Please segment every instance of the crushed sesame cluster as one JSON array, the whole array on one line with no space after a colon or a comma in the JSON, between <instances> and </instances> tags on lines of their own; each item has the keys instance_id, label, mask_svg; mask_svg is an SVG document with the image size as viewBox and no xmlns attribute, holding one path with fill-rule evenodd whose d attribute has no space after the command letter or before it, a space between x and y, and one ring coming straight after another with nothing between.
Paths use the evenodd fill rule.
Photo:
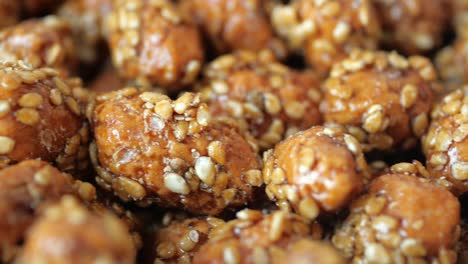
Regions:
<instances>
[{"instance_id":1,"label":"crushed sesame cluster","mask_svg":"<svg viewBox=\"0 0 468 264\"><path fill-rule=\"evenodd\" d=\"M176 7L168 0L115 0L113 8L107 20L107 25L109 32L108 42L111 50L113 63L123 77L135 81L142 86L159 86L176 91L194 82L201 68L204 58L200 34L195 26L184 19Z\"/></svg>"},{"instance_id":2,"label":"crushed sesame cluster","mask_svg":"<svg viewBox=\"0 0 468 264\"><path fill-rule=\"evenodd\" d=\"M429 130L422 140L422 145L426 158L428 170L429 170L433 178L447 180L449 187L453 190L455 194L461 194L468 191L468 87L465 86L443 97L440 101L434 108L432 112L432 121L430 125Z\"/></svg>"},{"instance_id":3,"label":"crushed sesame cluster","mask_svg":"<svg viewBox=\"0 0 468 264\"><path fill-rule=\"evenodd\" d=\"M435 82L437 78L436 70L428 59L420 56L404 57L395 52L378 52L354 50L348 58L334 65L329 77L323 82L324 94L324 99L321 103L320 108L326 122L343 125L349 133L355 137L361 144L365 153L374 149L382 150L407 149L414 147L419 139L426 131L430 121L429 117L431 106L437 91Z\"/></svg>"},{"instance_id":4,"label":"crushed sesame cluster","mask_svg":"<svg viewBox=\"0 0 468 264\"><path fill-rule=\"evenodd\" d=\"M0 263L31 264L165 264L456 264L468 262L468 76L468 0L0 0Z\"/></svg>"},{"instance_id":5,"label":"crushed sesame cluster","mask_svg":"<svg viewBox=\"0 0 468 264\"><path fill-rule=\"evenodd\" d=\"M203 79L197 86L203 101L207 102L211 113L217 115L221 114L229 118L233 118L239 126L249 131L256 140L261 149L269 149L282 139L299 131L321 123L321 116L319 112L318 105L321 98L320 83L317 77L311 72L301 72L291 69L277 61L271 52L265 50L256 54L249 51L241 51L221 56L207 65L204 71Z\"/></svg>"}]
</instances>

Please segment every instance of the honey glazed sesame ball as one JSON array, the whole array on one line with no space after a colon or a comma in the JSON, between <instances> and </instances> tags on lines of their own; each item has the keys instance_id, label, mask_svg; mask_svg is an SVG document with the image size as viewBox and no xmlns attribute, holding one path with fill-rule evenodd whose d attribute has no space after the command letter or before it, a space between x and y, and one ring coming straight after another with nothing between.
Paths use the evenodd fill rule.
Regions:
<instances>
[{"instance_id":1,"label":"honey glazed sesame ball","mask_svg":"<svg viewBox=\"0 0 468 264\"><path fill-rule=\"evenodd\" d=\"M149 251L148 263L191 263L193 256L208 239L209 232L214 228L225 223L224 221L218 218L212 217L188 217L184 219L177 219L169 220L166 224L165 222L166 214L163 221L164 226L158 229L151 234L151 241L149 244Z\"/></svg>"},{"instance_id":2,"label":"honey glazed sesame ball","mask_svg":"<svg viewBox=\"0 0 468 264\"><path fill-rule=\"evenodd\" d=\"M333 244L354 263L455 263L456 257L454 247L459 237L460 205L458 201L448 190L421 177L417 167L410 163L395 164L389 173L379 177L372 181L369 187L369 192L354 202L350 209L350 214L344 222L338 226L332 238Z\"/></svg>"},{"instance_id":3,"label":"honey glazed sesame ball","mask_svg":"<svg viewBox=\"0 0 468 264\"><path fill-rule=\"evenodd\" d=\"M202 99L208 103L211 113L234 118L241 127L247 129L257 141L260 149L268 149L288 135L321 123L321 116L318 107L321 96L320 89L320 81L312 72L301 72L293 70L278 62L270 51L264 50L256 54L250 51L238 51L232 54L224 55L218 58L206 66L203 80L199 83L198 88L202 95Z\"/></svg>"},{"instance_id":4,"label":"honey glazed sesame ball","mask_svg":"<svg viewBox=\"0 0 468 264\"><path fill-rule=\"evenodd\" d=\"M217 226L211 230L208 237L208 241L195 252L192 263L196 264L201 263L244 263L248 264L259 263L281 263L279 260L284 258L288 252L288 248L294 245L295 242L303 238L316 239L322 238L322 227L316 222L311 223L300 216L282 211L276 211L267 215L263 215L261 211L245 209L237 213L237 218Z\"/></svg>"},{"instance_id":5,"label":"honey glazed sesame ball","mask_svg":"<svg viewBox=\"0 0 468 264\"><path fill-rule=\"evenodd\" d=\"M37 158L46 161L53 162L62 170L69 172L77 172L85 170L88 166L88 142L89 138L88 125L84 113L85 104L92 98L87 91L81 87L81 79L62 79L54 69L48 68L35 68L19 60L18 64L6 62L0 63L0 168L24 160Z\"/></svg>"},{"instance_id":6,"label":"honey glazed sesame ball","mask_svg":"<svg viewBox=\"0 0 468 264\"><path fill-rule=\"evenodd\" d=\"M396 49L403 53L408 55L419 54L426 54L440 46L443 40L443 37L450 18L449 12L450 8L446 1L436 0L371 0L375 5L382 24L384 44L391 49Z\"/></svg>"},{"instance_id":7,"label":"honey glazed sesame ball","mask_svg":"<svg viewBox=\"0 0 468 264\"><path fill-rule=\"evenodd\" d=\"M296 0L287 5L279 5L273 8L272 13L272 23L279 35L286 39L290 47L294 50L302 52L305 56L306 61L318 71L326 75L334 63L344 58L355 48L376 49L381 35L380 26L376 13L370 0L360 0L356 1L342 0L328 0L324 1L302 0Z\"/></svg>"},{"instance_id":8,"label":"honey glazed sesame ball","mask_svg":"<svg viewBox=\"0 0 468 264\"><path fill-rule=\"evenodd\" d=\"M262 185L259 159L253 147L237 128L211 117L206 104L200 102L200 94L186 93L173 102L167 96L152 92L138 92L134 87L98 96L93 118L95 144L91 145L91 158L98 173L96 180L102 187L113 192L124 200L137 202L140 206L154 203L163 207L173 207L182 208L192 213L214 215L220 213L225 209L243 205L252 199L254 187Z\"/></svg>"},{"instance_id":9,"label":"honey glazed sesame ball","mask_svg":"<svg viewBox=\"0 0 468 264\"><path fill-rule=\"evenodd\" d=\"M63 174L55 168L44 162L36 160L28 160L1 170L0 171L0 212L2 216L0 219L0 262L9 262L16 254L20 246L19 244L24 238L27 231L45 204L59 200L61 196L73 193L72 178Z\"/></svg>"},{"instance_id":10,"label":"honey glazed sesame ball","mask_svg":"<svg viewBox=\"0 0 468 264\"><path fill-rule=\"evenodd\" d=\"M264 154L264 163L263 176L268 197L275 202L281 208L292 210L309 219L315 219L321 212L336 212L345 207L361 192L364 182L370 179L369 170L358 141L352 136L335 129L317 126L298 133L277 144L273 150Z\"/></svg>"},{"instance_id":11,"label":"honey glazed sesame ball","mask_svg":"<svg viewBox=\"0 0 468 264\"><path fill-rule=\"evenodd\" d=\"M374 149L388 151L399 149L410 149L415 146L418 139L426 132L429 122L429 112L436 93L436 72L430 61L424 57L414 56L406 58L395 53L364 51L355 50L348 58L334 65L329 77L323 85L324 99L321 104L320 108L327 123L334 123L342 125L363 144L363 151L367 152Z\"/></svg>"},{"instance_id":12,"label":"honey glazed sesame ball","mask_svg":"<svg viewBox=\"0 0 468 264\"><path fill-rule=\"evenodd\" d=\"M57 15L68 22L72 31L74 40L75 42L77 55L81 61L87 64L97 63L102 56L100 53L102 50L103 43L105 43L105 38L108 34L105 23L107 17L112 10L112 0L74 0L70 1L66 1L57 11Z\"/></svg>"},{"instance_id":13,"label":"honey glazed sesame ball","mask_svg":"<svg viewBox=\"0 0 468 264\"><path fill-rule=\"evenodd\" d=\"M97 214L87 209L71 196L64 196L59 203L47 208L41 217L35 222L26 238L24 247L16 263L49 263L54 264L77 263L114 263L128 264L135 263L136 253L132 243L131 237L125 226L120 220L110 213L104 214Z\"/></svg>"},{"instance_id":14,"label":"honey glazed sesame ball","mask_svg":"<svg viewBox=\"0 0 468 264\"><path fill-rule=\"evenodd\" d=\"M426 159L427 166L430 173L433 178L446 180L449 184L449 188L458 195L468 191L468 87L465 86L445 96L441 100L434 108L432 115L433 119L427 133L422 139L422 144Z\"/></svg>"},{"instance_id":15,"label":"honey glazed sesame ball","mask_svg":"<svg viewBox=\"0 0 468 264\"><path fill-rule=\"evenodd\" d=\"M64 76L70 76L76 68L77 64L76 51L72 36L71 30L67 22L55 16L49 16L44 18L27 20L16 25L3 29L0 33L0 59L4 61L15 61L22 60L35 67L52 67L56 69Z\"/></svg>"},{"instance_id":16,"label":"honey glazed sesame ball","mask_svg":"<svg viewBox=\"0 0 468 264\"><path fill-rule=\"evenodd\" d=\"M109 16L107 25L109 30L109 43L114 64L124 78L141 83L144 86L159 86L171 91L176 91L194 82L201 68L204 58L201 38L196 26L184 20L174 5L168 0L159 0L155 1L147 0L115 0L113 10Z\"/></svg>"},{"instance_id":17,"label":"honey glazed sesame ball","mask_svg":"<svg viewBox=\"0 0 468 264\"><path fill-rule=\"evenodd\" d=\"M227 53L237 50L248 50L256 52L266 49L271 49L278 58L284 58L287 54L286 45L274 35L274 31L270 23L268 15L268 11L271 1L269 0L223 0L219 1L203 0L186 0L180 2L179 6L185 16L192 19L201 29L209 43L218 54Z\"/></svg>"},{"instance_id":18,"label":"honey glazed sesame ball","mask_svg":"<svg viewBox=\"0 0 468 264\"><path fill-rule=\"evenodd\" d=\"M19 20L21 6L19 1L4 0L0 0L0 14L2 18L0 22L0 29L16 24Z\"/></svg>"}]
</instances>

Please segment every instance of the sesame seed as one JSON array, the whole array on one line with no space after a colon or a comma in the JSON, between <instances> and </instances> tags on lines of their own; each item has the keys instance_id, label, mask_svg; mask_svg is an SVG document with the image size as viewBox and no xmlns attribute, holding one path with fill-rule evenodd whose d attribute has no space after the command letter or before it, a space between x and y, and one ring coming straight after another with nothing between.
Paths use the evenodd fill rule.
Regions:
<instances>
[{"instance_id":1,"label":"sesame seed","mask_svg":"<svg viewBox=\"0 0 468 264\"><path fill-rule=\"evenodd\" d=\"M49 184L52 175L50 174L52 173L49 166L47 166L43 168L35 173L33 177L36 182L41 185L45 185Z\"/></svg>"},{"instance_id":2,"label":"sesame seed","mask_svg":"<svg viewBox=\"0 0 468 264\"><path fill-rule=\"evenodd\" d=\"M429 120L427 114L425 113L421 113L412 120L412 128L414 133L417 137L421 137L425 132L429 124Z\"/></svg>"},{"instance_id":3,"label":"sesame seed","mask_svg":"<svg viewBox=\"0 0 468 264\"><path fill-rule=\"evenodd\" d=\"M54 79L53 79L55 84L61 93L62 93L67 96L71 95L71 90L69 86L63 81L59 78L58 77L54 77Z\"/></svg>"},{"instance_id":4,"label":"sesame seed","mask_svg":"<svg viewBox=\"0 0 468 264\"><path fill-rule=\"evenodd\" d=\"M189 233L187 233L187 234L183 236L181 240L179 242L179 247L186 252L191 251L197 244L197 242L195 242L189 237ZM192 230L193 231L197 232L198 231ZM198 233L197 234L198 236Z\"/></svg>"},{"instance_id":5,"label":"sesame seed","mask_svg":"<svg viewBox=\"0 0 468 264\"><path fill-rule=\"evenodd\" d=\"M294 119L300 119L304 116L305 112L305 108L303 104L299 102L295 101L288 101L290 102L286 102L285 109L286 115L291 118Z\"/></svg>"},{"instance_id":6,"label":"sesame seed","mask_svg":"<svg viewBox=\"0 0 468 264\"><path fill-rule=\"evenodd\" d=\"M245 173L246 175L246 182L253 186L261 186L263 183L262 175L261 171L256 169L251 169L253 170L250 170Z\"/></svg>"},{"instance_id":7,"label":"sesame seed","mask_svg":"<svg viewBox=\"0 0 468 264\"><path fill-rule=\"evenodd\" d=\"M211 86L214 92L218 94L226 94L229 90L229 88L226 82L222 81L213 81L211 84Z\"/></svg>"},{"instance_id":8,"label":"sesame seed","mask_svg":"<svg viewBox=\"0 0 468 264\"><path fill-rule=\"evenodd\" d=\"M286 180L286 176L284 170L280 168L276 168L272 171L271 178L271 182L274 184L281 184Z\"/></svg>"},{"instance_id":9,"label":"sesame seed","mask_svg":"<svg viewBox=\"0 0 468 264\"><path fill-rule=\"evenodd\" d=\"M451 171L454 178L458 180L468 180L468 162L459 162L452 164L452 167Z\"/></svg>"},{"instance_id":10,"label":"sesame seed","mask_svg":"<svg viewBox=\"0 0 468 264\"><path fill-rule=\"evenodd\" d=\"M4 117L5 116L10 112L11 108L9 103L7 102L9 101L4 100L0 100L0 118Z\"/></svg>"},{"instance_id":11,"label":"sesame seed","mask_svg":"<svg viewBox=\"0 0 468 264\"><path fill-rule=\"evenodd\" d=\"M219 141L212 141L208 146L208 155L217 163L221 165L225 165L226 160L225 155L225 151L223 147L223 144Z\"/></svg>"},{"instance_id":12,"label":"sesame seed","mask_svg":"<svg viewBox=\"0 0 468 264\"><path fill-rule=\"evenodd\" d=\"M376 215L380 213L384 208L386 204L386 202L385 198L381 197L371 197L367 202L364 209L369 215Z\"/></svg>"},{"instance_id":13,"label":"sesame seed","mask_svg":"<svg viewBox=\"0 0 468 264\"><path fill-rule=\"evenodd\" d=\"M80 107L76 100L71 97L67 97L65 100L66 105L67 105L72 112L77 115L80 115L81 111L80 112Z\"/></svg>"},{"instance_id":14,"label":"sesame seed","mask_svg":"<svg viewBox=\"0 0 468 264\"><path fill-rule=\"evenodd\" d=\"M265 93L264 95L265 103L265 108L266 112L272 115L278 114L281 110L281 103L278 97L273 94L269 93Z\"/></svg>"},{"instance_id":15,"label":"sesame seed","mask_svg":"<svg viewBox=\"0 0 468 264\"><path fill-rule=\"evenodd\" d=\"M314 199L310 198L306 198L299 203L299 213L303 216L311 220L314 220L319 214L320 210L317 204Z\"/></svg>"},{"instance_id":16,"label":"sesame seed","mask_svg":"<svg viewBox=\"0 0 468 264\"><path fill-rule=\"evenodd\" d=\"M169 173L164 176L164 184L166 188L175 193L186 195L190 193L190 190L188 185L186 182L183 177L178 174L174 173Z\"/></svg>"},{"instance_id":17,"label":"sesame seed","mask_svg":"<svg viewBox=\"0 0 468 264\"><path fill-rule=\"evenodd\" d=\"M212 186L213 185L215 181L216 171L215 163L212 161L210 157L200 157L196 160L195 167L195 172L198 177L201 180L206 184L210 186Z\"/></svg>"},{"instance_id":18,"label":"sesame seed","mask_svg":"<svg viewBox=\"0 0 468 264\"><path fill-rule=\"evenodd\" d=\"M411 238L407 238L402 241L400 245L400 248L402 252L405 256L416 257L422 257L426 255L426 250L422 244L416 240Z\"/></svg>"},{"instance_id":19,"label":"sesame seed","mask_svg":"<svg viewBox=\"0 0 468 264\"><path fill-rule=\"evenodd\" d=\"M346 134L344 136L344 140L348 148L352 153L357 154L361 153L361 148L360 144L357 140L357 139L350 135Z\"/></svg>"},{"instance_id":20,"label":"sesame seed","mask_svg":"<svg viewBox=\"0 0 468 264\"><path fill-rule=\"evenodd\" d=\"M13 151L15 145L15 141L12 139L8 137L4 136L0 136L0 154L3 155L8 154Z\"/></svg>"},{"instance_id":21,"label":"sesame seed","mask_svg":"<svg viewBox=\"0 0 468 264\"><path fill-rule=\"evenodd\" d=\"M398 173L411 173L415 174L418 172L417 168L413 164L405 162L401 162L403 163L398 163L393 165L391 168L392 171Z\"/></svg>"},{"instance_id":22,"label":"sesame seed","mask_svg":"<svg viewBox=\"0 0 468 264\"><path fill-rule=\"evenodd\" d=\"M183 95L179 97L176 101L173 102L174 111L178 114L182 114L189 108L191 103L192 103L193 95L192 93L184 93Z\"/></svg>"},{"instance_id":23,"label":"sesame seed","mask_svg":"<svg viewBox=\"0 0 468 264\"><path fill-rule=\"evenodd\" d=\"M39 107L42 103L42 97L40 94L36 93L29 93L25 94L19 99L18 104L22 107L26 107L35 108Z\"/></svg>"},{"instance_id":24,"label":"sesame seed","mask_svg":"<svg viewBox=\"0 0 468 264\"><path fill-rule=\"evenodd\" d=\"M286 217L284 212L280 211L274 213L272 217L270 230L269 233L269 237L272 242L274 242L278 241L281 237L283 233L285 226Z\"/></svg>"},{"instance_id":25,"label":"sesame seed","mask_svg":"<svg viewBox=\"0 0 468 264\"><path fill-rule=\"evenodd\" d=\"M139 200L139 199L143 199L146 195L146 191L144 187L142 185L135 181L131 179L124 177L120 177L116 179L116 189L119 189L129 195L133 198Z\"/></svg>"},{"instance_id":26,"label":"sesame seed","mask_svg":"<svg viewBox=\"0 0 468 264\"><path fill-rule=\"evenodd\" d=\"M160 258L167 259L171 258L175 255L176 251L176 247L170 242L163 242L159 244L156 249L157 254Z\"/></svg>"},{"instance_id":27,"label":"sesame seed","mask_svg":"<svg viewBox=\"0 0 468 264\"><path fill-rule=\"evenodd\" d=\"M34 125L38 123L40 119L39 113L35 110L30 108L22 108L16 112L16 119L20 122L27 125Z\"/></svg>"},{"instance_id":28,"label":"sesame seed","mask_svg":"<svg viewBox=\"0 0 468 264\"><path fill-rule=\"evenodd\" d=\"M369 243L365 248L365 256L367 260L371 263L377 263L388 264L392 262L388 253L385 249L383 245L374 243Z\"/></svg>"},{"instance_id":29,"label":"sesame seed","mask_svg":"<svg viewBox=\"0 0 468 264\"><path fill-rule=\"evenodd\" d=\"M389 216L381 215L383 216L378 216L372 220L372 228L376 230L383 233L387 233L392 230L393 230L397 227L398 223L397 220Z\"/></svg>"},{"instance_id":30,"label":"sesame seed","mask_svg":"<svg viewBox=\"0 0 468 264\"><path fill-rule=\"evenodd\" d=\"M206 105L202 105L198 108L197 115L197 121L200 125L204 126L207 126L209 123L211 119L211 115Z\"/></svg>"},{"instance_id":31,"label":"sesame seed","mask_svg":"<svg viewBox=\"0 0 468 264\"><path fill-rule=\"evenodd\" d=\"M406 84L402 89L400 97L400 104L405 108L409 108L415 103L418 96L418 92L417 88L413 85L409 84Z\"/></svg>"},{"instance_id":32,"label":"sesame seed","mask_svg":"<svg viewBox=\"0 0 468 264\"><path fill-rule=\"evenodd\" d=\"M158 102L157 102L154 108L155 113L160 117L165 120L168 120L172 118L173 114L173 109L170 101L168 100L162 100Z\"/></svg>"},{"instance_id":33,"label":"sesame seed","mask_svg":"<svg viewBox=\"0 0 468 264\"><path fill-rule=\"evenodd\" d=\"M169 98L165 95L153 92L144 92L139 95L139 97L140 99L147 103L157 104L159 102L165 100L169 100Z\"/></svg>"},{"instance_id":34,"label":"sesame seed","mask_svg":"<svg viewBox=\"0 0 468 264\"><path fill-rule=\"evenodd\" d=\"M345 22L341 21L339 22L338 22L333 31L333 36L335 40L339 43L340 43L346 40L348 37L351 31L351 28L349 24Z\"/></svg>"},{"instance_id":35,"label":"sesame seed","mask_svg":"<svg viewBox=\"0 0 468 264\"><path fill-rule=\"evenodd\" d=\"M223 259L225 264L239 264L240 262L240 254L237 249L237 248L231 246L227 246L229 247L224 248L223 253Z\"/></svg>"}]
</instances>

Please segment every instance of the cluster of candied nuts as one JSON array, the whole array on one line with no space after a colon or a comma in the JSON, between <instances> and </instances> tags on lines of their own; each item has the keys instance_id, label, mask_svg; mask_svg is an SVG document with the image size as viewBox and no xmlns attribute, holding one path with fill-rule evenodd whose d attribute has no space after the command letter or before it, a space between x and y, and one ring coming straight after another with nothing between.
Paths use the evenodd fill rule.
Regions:
<instances>
[{"instance_id":1,"label":"cluster of candied nuts","mask_svg":"<svg viewBox=\"0 0 468 264\"><path fill-rule=\"evenodd\" d=\"M282 139L299 131L321 123L321 116L319 112L318 105L321 98L320 83L316 76L311 72L301 72L291 69L277 61L271 52L265 50L256 54L250 51L240 51L219 57L206 66L203 75L203 80L197 86L203 101L207 102L211 113L233 118L240 127L248 130L255 139L261 150L270 148Z\"/></svg>"}]
</instances>

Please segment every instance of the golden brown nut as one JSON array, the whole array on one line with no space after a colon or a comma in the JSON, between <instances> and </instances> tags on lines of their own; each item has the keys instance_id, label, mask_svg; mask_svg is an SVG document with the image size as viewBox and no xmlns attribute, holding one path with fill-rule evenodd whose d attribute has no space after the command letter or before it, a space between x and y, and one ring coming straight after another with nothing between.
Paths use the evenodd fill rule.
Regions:
<instances>
[{"instance_id":1,"label":"golden brown nut","mask_svg":"<svg viewBox=\"0 0 468 264\"><path fill-rule=\"evenodd\" d=\"M425 133L429 123L429 113L434 96L434 82L437 78L435 70L429 60L423 57L413 56L406 59L394 52L388 53L384 52L355 51L346 59L334 66L329 78L324 82L324 99L320 107L326 122L335 123L343 125L348 129L349 133L356 137L362 144L365 152L375 149L388 151L401 148L406 149L412 148L420 137Z\"/></svg>"},{"instance_id":2,"label":"golden brown nut","mask_svg":"<svg viewBox=\"0 0 468 264\"><path fill-rule=\"evenodd\" d=\"M6 27L11 26L17 23L19 19L21 8L20 1L4 0L0 0L0 17L2 18L0 22L0 29L2 29Z\"/></svg>"},{"instance_id":3,"label":"golden brown nut","mask_svg":"<svg viewBox=\"0 0 468 264\"><path fill-rule=\"evenodd\" d=\"M443 35L450 18L448 5L444 1L438 0L371 0L375 5L382 23L382 28L384 32L384 42L389 48L394 49L409 55L416 54L424 54L440 46L443 40Z\"/></svg>"},{"instance_id":4,"label":"golden brown nut","mask_svg":"<svg viewBox=\"0 0 468 264\"><path fill-rule=\"evenodd\" d=\"M193 256L208 239L208 235L211 230L217 226L224 224L224 221L220 219L212 217L208 217L204 218L187 218L180 220L174 220L163 223L165 226L155 231L151 240L150 247L151 250L149 259L150 263L190 263Z\"/></svg>"},{"instance_id":5,"label":"golden brown nut","mask_svg":"<svg viewBox=\"0 0 468 264\"><path fill-rule=\"evenodd\" d=\"M196 78L201 68L203 61L203 50L199 33L195 25L190 24L183 20L169 0L153 1L149 0L116 0L108 21L109 33L109 42L114 64L124 78L131 80L136 80L142 84L161 86L171 91L176 91L187 85L191 84Z\"/></svg>"},{"instance_id":6,"label":"golden brown nut","mask_svg":"<svg viewBox=\"0 0 468 264\"><path fill-rule=\"evenodd\" d=\"M297 0L288 5L274 7L272 13L272 22L277 32L287 40L291 48L297 50L302 51L305 55L306 61L321 73L326 74L334 63L344 58L355 48L376 49L380 36L380 27L376 13L370 0L351 1L347 0L316 1L306 0Z\"/></svg>"},{"instance_id":7,"label":"golden brown nut","mask_svg":"<svg viewBox=\"0 0 468 264\"><path fill-rule=\"evenodd\" d=\"M0 59L4 61L14 61L22 60L35 67L52 67L60 71L61 74L68 76L75 70L77 63L75 46L74 46L70 27L65 21L53 16L49 16L42 19L36 19L28 20L14 26L7 28L0 32Z\"/></svg>"},{"instance_id":8,"label":"golden brown nut","mask_svg":"<svg viewBox=\"0 0 468 264\"><path fill-rule=\"evenodd\" d=\"M207 66L204 73L204 81L198 86L204 100L208 103L212 114L221 115L232 117L238 122L241 127L245 128L256 138L261 149L268 149L288 135L321 123L321 117L318 106L321 96L319 88L320 84L319 80L311 72L299 72L277 62L271 52L265 50L257 54L249 51L239 51L232 54L219 57Z\"/></svg>"},{"instance_id":9,"label":"golden brown nut","mask_svg":"<svg viewBox=\"0 0 468 264\"><path fill-rule=\"evenodd\" d=\"M310 219L315 219L322 210L326 212L335 212L347 206L355 196L361 192L364 182L369 180L369 171L359 143L355 138L336 129L317 126L302 132L300 132L276 145L273 150L265 153L265 166L263 172L264 181L267 185L266 192L269 198L275 201L280 208L292 209L299 214Z\"/></svg>"},{"instance_id":10,"label":"golden brown nut","mask_svg":"<svg viewBox=\"0 0 468 264\"><path fill-rule=\"evenodd\" d=\"M278 263L276 261L284 257L290 247L299 239L304 238L320 239L322 235L322 228L315 222L311 224L302 217L282 211L277 211L268 215L263 215L260 211L245 209L237 213L237 219L228 222L224 224L220 224L210 232L208 241L195 253L193 260L193 264L210 263L244 263L248 264L259 263Z\"/></svg>"},{"instance_id":11,"label":"golden brown nut","mask_svg":"<svg viewBox=\"0 0 468 264\"><path fill-rule=\"evenodd\" d=\"M454 43L440 50L437 54L435 58L435 64L442 80L443 80L445 85L448 90L453 90L457 89L464 84L468 82L468 39L462 38L457 38Z\"/></svg>"},{"instance_id":12,"label":"golden brown nut","mask_svg":"<svg viewBox=\"0 0 468 264\"><path fill-rule=\"evenodd\" d=\"M423 178L418 177L419 172L416 165L408 163L402 163L392 166L391 173L378 177L370 184L369 193L357 200L351 207L351 213L342 225L338 227L332 239L334 245L355 263L455 263L456 256L454 247L459 235L460 205L457 199L443 187L434 184Z\"/></svg>"},{"instance_id":13,"label":"golden brown nut","mask_svg":"<svg viewBox=\"0 0 468 264\"><path fill-rule=\"evenodd\" d=\"M48 203L59 200L61 196L72 193L71 177L63 174L55 168L44 162L36 160L28 160L2 170L0 170L0 215L3 215L0 219L0 262L7 262L12 259L17 252L18 245L23 239L41 209Z\"/></svg>"},{"instance_id":14,"label":"golden brown nut","mask_svg":"<svg viewBox=\"0 0 468 264\"><path fill-rule=\"evenodd\" d=\"M468 191L468 85L445 96L435 107L432 113L433 120L430 125L428 133L423 137L422 142L423 149L426 156L428 170L433 178L446 180L451 183L449 187L454 193L458 195Z\"/></svg>"},{"instance_id":15,"label":"golden brown nut","mask_svg":"<svg viewBox=\"0 0 468 264\"><path fill-rule=\"evenodd\" d=\"M36 16L43 15L50 12L54 11L61 3L66 2L63 0L13 0L22 3L22 11L28 16Z\"/></svg>"},{"instance_id":16,"label":"golden brown nut","mask_svg":"<svg viewBox=\"0 0 468 264\"><path fill-rule=\"evenodd\" d=\"M105 24L106 19L108 15L112 10L112 0L71 0L61 6L57 13L61 18L69 22L73 35L79 59L83 62L89 64L96 63L100 56L100 47L108 34Z\"/></svg>"},{"instance_id":17,"label":"golden brown nut","mask_svg":"<svg viewBox=\"0 0 468 264\"><path fill-rule=\"evenodd\" d=\"M95 143L91 148L93 162L99 175L96 180L104 189L111 190L124 200L139 201L139 204L155 203L161 206L183 208L188 211L201 214L218 214L228 207L235 207L243 205L251 200L254 187L262 184L259 159L254 149L236 129L211 117L206 104L200 103L200 94L186 93L174 101L159 93L147 92L140 93L134 88L128 88L109 94L98 96L98 103L93 116Z\"/></svg>"},{"instance_id":18,"label":"golden brown nut","mask_svg":"<svg viewBox=\"0 0 468 264\"><path fill-rule=\"evenodd\" d=\"M84 106L90 98L87 91L81 87L81 81L77 79L69 79L65 80L57 76L57 71L50 68L34 68L21 62L17 63L0 63L0 168L24 160L37 158L55 163L61 170L73 172L87 168L88 162L87 146L88 138L88 126L84 113Z\"/></svg>"},{"instance_id":19,"label":"golden brown nut","mask_svg":"<svg viewBox=\"0 0 468 264\"><path fill-rule=\"evenodd\" d=\"M191 18L195 23L199 25L212 46L218 54L241 50L259 51L263 49L271 49L277 57L283 58L287 55L285 44L275 37L273 30L268 18L267 11L270 0L252 0L248 1L242 0L223 0L219 1L205 0L181 0L181 8L187 17Z\"/></svg>"},{"instance_id":20,"label":"golden brown nut","mask_svg":"<svg viewBox=\"0 0 468 264\"><path fill-rule=\"evenodd\" d=\"M135 263L136 252L133 246L131 237L123 223L111 213L97 215L81 205L72 196L65 196L58 205L48 207L44 214L32 227L26 239L24 247L19 258L18 263L46 263L57 264L74 263L78 264L85 263L107 263L126 264Z\"/></svg>"}]
</instances>

